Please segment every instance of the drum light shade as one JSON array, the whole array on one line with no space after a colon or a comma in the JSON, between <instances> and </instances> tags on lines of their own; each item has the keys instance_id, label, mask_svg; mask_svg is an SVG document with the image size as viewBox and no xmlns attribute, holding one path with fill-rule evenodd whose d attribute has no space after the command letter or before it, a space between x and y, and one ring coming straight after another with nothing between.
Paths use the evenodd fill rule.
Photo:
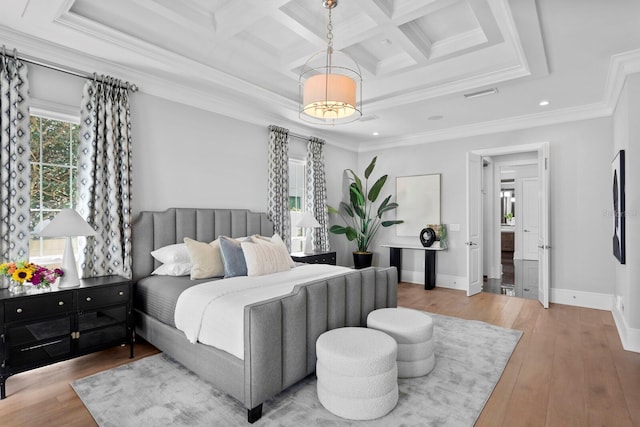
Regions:
<instances>
[{"instance_id":1,"label":"drum light shade","mask_svg":"<svg viewBox=\"0 0 640 427\"><path fill-rule=\"evenodd\" d=\"M331 10L337 6L339 0L324 0L322 5L329 10L329 18L327 38L327 49L316 53L310 57L301 69L299 81L299 117L309 123L325 125L334 125L358 120L362 115L362 77L360 68L356 61L347 53L333 49L333 40L331 14Z\"/></svg>"},{"instance_id":2,"label":"drum light shade","mask_svg":"<svg viewBox=\"0 0 640 427\"><path fill-rule=\"evenodd\" d=\"M334 74L321 74L310 77L305 83L303 99L304 111L308 115L322 119L338 119L348 117L355 113L356 97L356 82L352 79L346 76Z\"/></svg>"}]
</instances>

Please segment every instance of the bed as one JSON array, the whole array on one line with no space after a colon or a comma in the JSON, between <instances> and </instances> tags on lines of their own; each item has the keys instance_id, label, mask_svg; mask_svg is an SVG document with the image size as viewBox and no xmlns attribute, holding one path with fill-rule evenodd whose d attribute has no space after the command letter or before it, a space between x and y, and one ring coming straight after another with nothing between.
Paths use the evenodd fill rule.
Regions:
<instances>
[{"instance_id":1,"label":"bed","mask_svg":"<svg viewBox=\"0 0 640 427\"><path fill-rule=\"evenodd\" d=\"M367 314L378 308L397 306L397 273L395 267L343 271L337 276L320 279L311 279L294 286L292 291L284 295L246 305L243 309L243 357L237 357L229 352L198 342L193 345L171 320L176 300L182 291L207 280L190 280L188 276L151 276L151 272L160 265L149 253L167 245L182 242L185 237L207 242L222 235L234 237L257 235L269 236L273 235L273 226L264 213L230 209L173 208L160 212L141 212L132 224L133 281L135 285L135 303L136 333L162 351L218 388L241 402L247 410L248 422L254 422L261 417L263 402L314 372L316 359L315 342L319 335L328 330L346 326L365 326ZM160 297L152 291L159 288L167 289Z\"/></svg>"}]
</instances>

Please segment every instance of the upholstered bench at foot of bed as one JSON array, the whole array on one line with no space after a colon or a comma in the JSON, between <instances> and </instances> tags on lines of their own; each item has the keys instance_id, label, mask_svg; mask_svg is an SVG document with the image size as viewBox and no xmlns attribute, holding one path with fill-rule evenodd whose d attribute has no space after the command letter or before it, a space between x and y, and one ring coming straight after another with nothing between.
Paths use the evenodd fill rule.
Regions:
<instances>
[{"instance_id":1,"label":"upholstered bench at foot of bed","mask_svg":"<svg viewBox=\"0 0 640 427\"><path fill-rule=\"evenodd\" d=\"M384 416L396 406L398 399L397 370L396 361L397 344L393 339L384 333L370 329L355 327L346 327L332 330L324 333L319 337L316 344L317 362L316 368L318 397L322 405L332 413L341 417L354 420L371 420Z\"/></svg>"},{"instance_id":2,"label":"upholstered bench at foot of bed","mask_svg":"<svg viewBox=\"0 0 640 427\"><path fill-rule=\"evenodd\" d=\"M397 361L399 378L409 378L423 376L431 372L435 365L435 346L433 333L434 327L432 318L423 312L405 308L383 308L371 312L367 318L367 327L383 332L394 338L398 345Z\"/></svg>"}]
</instances>

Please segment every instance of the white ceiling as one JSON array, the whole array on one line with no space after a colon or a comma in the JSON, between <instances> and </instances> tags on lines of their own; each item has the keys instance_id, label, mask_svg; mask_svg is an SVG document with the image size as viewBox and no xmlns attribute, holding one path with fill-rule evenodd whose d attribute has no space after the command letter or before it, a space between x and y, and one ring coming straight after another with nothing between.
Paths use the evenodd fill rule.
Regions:
<instances>
[{"instance_id":1,"label":"white ceiling","mask_svg":"<svg viewBox=\"0 0 640 427\"><path fill-rule=\"evenodd\" d=\"M354 56L363 71L363 120L334 127L310 127L298 118L298 76L301 65L314 53L326 47L327 12L320 0L0 0L0 42L25 54L91 72L106 73L137 83L142 91L263 125L279 124L299 133L324 137L328 142L361 151L397 145L428 142L453 137L611 114L607 91L613 57L636 58L640 45L640 1L631 0L341 0L333 11L334 46ZM466 100L464 94L497 87L495 95ZM537 105L542 98L551 102L544 108Z\"/></svg>"}]
</instances>

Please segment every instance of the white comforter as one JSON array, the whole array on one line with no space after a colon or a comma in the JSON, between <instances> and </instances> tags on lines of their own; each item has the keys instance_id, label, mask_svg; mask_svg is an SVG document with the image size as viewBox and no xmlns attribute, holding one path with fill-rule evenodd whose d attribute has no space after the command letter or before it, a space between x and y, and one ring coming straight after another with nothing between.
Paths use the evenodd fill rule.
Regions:
<instances>
[{"instance_id":1,"label":"white comforter","mask_svg":"<svg viewBox=\"0 0 640 427\"><path fill-rule=\"evenodd\" d=\"M319 279L340 275L352 270L348 268L321 264L306 264L284 272L261 276L241 276L204 283L187 289L178 297L174 318L177 328L184 332L190 343L200 342L224 350L240 359L244 359L244 307L250 304L290 293L296 285Z\"/></svg>"}]
</instances>

